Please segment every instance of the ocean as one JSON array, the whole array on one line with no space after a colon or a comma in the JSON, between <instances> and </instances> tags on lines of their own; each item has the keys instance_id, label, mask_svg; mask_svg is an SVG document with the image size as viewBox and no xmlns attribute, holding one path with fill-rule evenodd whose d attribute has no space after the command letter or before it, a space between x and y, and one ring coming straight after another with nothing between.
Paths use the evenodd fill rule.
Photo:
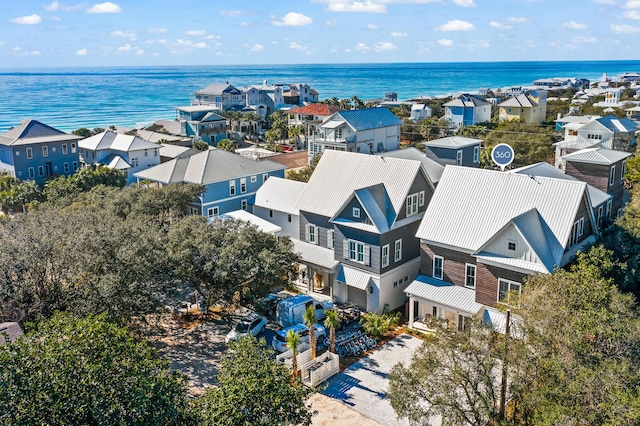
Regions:
<instances>
[{"instance_id":1,"label":"ocean","mask_svg":"<svg viewBox=\"0 0 640 426\"><path fill-rule=\"evenodd\" d=\"M364 100L383 97L386 92L397 92L399 100L422 96L432 96L464 91L475 91L484 87L496 88L514 85L530 85L535 79L551 77L576 77L597 80L605 73L612 76L625 72L640 72L640 61L574 61L566 62L406 63L378 64L253 65L221 66L111 67L87 68L0 69L0 92L3 96L0 106L0 132L4 132L26 118L36 119L61 130L71 131L81 127L93 128L114 125L133 126L151 123L158 119L175 119L175 107L190 104L190 94L212 83L228 82L236 87L253 84L306 82L318 91L320 99L336 97L340 99L356 96Z\"/></svg>"}]
</instances>

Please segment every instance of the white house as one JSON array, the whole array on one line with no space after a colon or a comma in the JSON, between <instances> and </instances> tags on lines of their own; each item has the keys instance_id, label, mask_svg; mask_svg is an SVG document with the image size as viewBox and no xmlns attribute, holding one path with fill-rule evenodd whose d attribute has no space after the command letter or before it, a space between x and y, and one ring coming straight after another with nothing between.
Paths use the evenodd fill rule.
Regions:
<instances>
[{"instance_id":1,"label":"white house","mask_svg":"<svg viewBox=\"0 0 640 426\"><path fill-rule=\"evenodd\" d=\"M284 179L277 177L272 177L265 182L258 190L255 195L255 201L253 207L253 214L258 217L276 225L281 228L277 235L287 235L298 240L300 236L299 215L298 202L307 185L307 183Z\"/></svg>"},{"instance_id":2,"label":"white house","mask_svg":"<svg viewBox=\"0 0 640 426\"><path fill-rule=\"evenodd\" d=\"M459 129L465 126L470 126L485 122L491 121L491 103L468 94L463 94L458 97L444 104L445 112L445 118Z\"/></svg>"},{"instance_id":3,"label":"white house","mask_svg":"<svg viewBox=\"0 0 640 426\"><path fill-rule=\"evenodd\" d=\"M432 111L430 107L425 104L416 103L411 106L411 120L415 122L431 117Z\"/></svg>"}]
</instances>

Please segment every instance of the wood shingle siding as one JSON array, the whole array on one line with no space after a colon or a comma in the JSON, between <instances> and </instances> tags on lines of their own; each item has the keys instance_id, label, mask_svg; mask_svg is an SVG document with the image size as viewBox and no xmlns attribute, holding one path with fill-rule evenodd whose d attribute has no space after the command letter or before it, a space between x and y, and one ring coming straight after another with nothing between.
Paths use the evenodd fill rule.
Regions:
<instances>
[{"instance_id":1,"label":"wood shingle siding","mask_svg":"<svg viewBox=\"0 0 640 426\"><path fill-rule=\"evenodd\" d=\"M515 282L522 283L528 275L521 273L489 265L478 263L476 271L476 302L481 303L488 306L492 306L496 304L498 300L498 281L500 278ZM522 291L526 291L524 287Z\"/></svg>"}]
</instances>

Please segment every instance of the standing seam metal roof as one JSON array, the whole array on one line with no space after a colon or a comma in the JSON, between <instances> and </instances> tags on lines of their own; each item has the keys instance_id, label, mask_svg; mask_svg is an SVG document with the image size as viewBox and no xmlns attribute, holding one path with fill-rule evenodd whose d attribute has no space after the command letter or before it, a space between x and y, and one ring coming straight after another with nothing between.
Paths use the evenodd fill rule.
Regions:
<instances>
[{"instance_id":1,"label":"standing seam metal roof","mask_svg":"<svg viewBox=\"0 0 640 426\"><path fill-rule=\"evenodd\" d=\"M336 112L332 117L336 115L340 116L357 131L394 126L400 126L402 123L390 110L385 107L374 107L365 109L353 110Z\"/></svg>"}]
</instances>

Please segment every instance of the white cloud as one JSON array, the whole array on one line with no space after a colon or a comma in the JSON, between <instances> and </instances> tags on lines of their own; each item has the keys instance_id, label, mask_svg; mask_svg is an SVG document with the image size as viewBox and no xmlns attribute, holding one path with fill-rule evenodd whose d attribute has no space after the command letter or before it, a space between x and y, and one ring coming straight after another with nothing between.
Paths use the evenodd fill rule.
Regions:
<instances>
[{"instance_id":1,"label":"white cloud","mask_svg":"<svg viewBox=\"0 0 640 426\"><path fill-rule=\"evenodd\" d=\"M449 39L439 39L437 42L438 44L442 46L449 47L453 45L454 44L453 40Z\"/></svg>"},{"instance_id":2,"label":"white cloud","mask_svg":"<svg viewBox=\"0 0 640 426\"><path fill-rule=\"evenodd\" d=\"M328 27L337 27L338 23L338 21L334 20L326 20L324 24Z\"/></svg>"},{"instance_id":3,"label":"white cloud","mask_svg":"<svg viewBox=\"0 0 640 426\"><path fill-rule=\"evenodd\" d=\"M213 35L209 35L208 37L207 35L207 40L219 40L222 38L219 36Z\"/></svg>"},{"instance_id":4,"label":"white cloud","mask_svg":"<svg viewBox=\"0 0 640 426\"><path fill-rule=\"evenodd\" d=\"M251 14L249 12L241 10L230 10L226 11L220 11L219 14L221 16L234 17L238 17L247 15Z\"/></svg>"},{"instance_id":5,"label":"white cloud","mask_svg":"<svg viewBox=\"0 0 640 426\"><path fill-rule=\"evenodd\" d=\"M610 27L611 31L616 34L629 34L636 33L640 31L640 27L636 27L631 25L616 25L612 24Z\"/></svg>"},{"instance_id":6,"label":"white cloud","mask_svg":"<svg viewBox=\"0 0 640 426\"><path fill-rule=\"evenodd\" d=\"M446 23L439 26L434 29L447 32L462 31L471 31L475 29L474 25L468 22L461 20L451 20Z\"/></svg>"},{"instance_id":7,"label":"white cloud","mask_svg":"<svg viewBox=\"0 0 640 426\"><path fill-rule=\"evenodd\" d=\"M5 45L5 41L0 41L0 46L1 46Z\"/></svg>"},{"instance_id":8,"label":"white cloud","mask_svg":"<svg viewBox=\"0 0 640 426\"><path fill-rule=\"evenodd\" d=\"M459 6L464 7L475 7L474 0L453 0L454 3Z\"/></svg>"},{"instance_id":9,"label":"white cloud","mask_svg":"<svg viewBox=\"0 0 640 426\"><path fill-rule=\"evenodd\" d=\"M393 32L389 34L393 37L407 37L408 35L408 33L406 32Z\"/></svg>"},{"instance_id":10,"label":"white cloud","mask_svg":"<svg viewBox=\"0 0 640 426\"><path fill-rule=\"evenodd\" d=\"M202 49L207 48L207 44L204 42L200 42L193 44L193 47L198 49Z\"/></svg>"},{"instance_id":11,"label":"white cloud","mask_svg":"<svg viewBox=\"0 0 640 426\"><path fill-rule=\"evenodd\" d=\"M310 49L306 46L300 45L299 43L295 42L290 42L289 44L289 48L291 49L298 50L308 55L312 54L311 53Z\"/></svg>"},{"instance_id":12,"label":"white cloud","mask_svg":"<svg viewBox=\"0 0 640 426\"><path fill-rule=\"evenodd\" d=\"M259 43L254 43L256 44L250 45L245 44L245 47L249 50L253 52L260 52L264 50L264 46L263 45Z\"/></svg>"},{"instance_id":13,"label":"white cloud","mask_svg":"<svg viewBox=\"0 0 640 426\"><path fill-rule=\"evenodd\" d=\"M185 31L184 34L190 36L203 36L207 33L206 32L205 30L187 30L189 31Z\"/></svg>"},{"instance_id":14,"label":"white cloud","mask_svg":"<svg viewBox=\"0 0 640 426\"><path fill-rule=\"evenodd\" d=\"M30 15L16 18L11 20L11 22L15 24L26 25L34 25L39 24L42 22L42 18L37 14L34 14Z\"/></svg>"},{"instance_id":15,"label":"white cloud","mask_svg":"<svg viewBox=\"0 0 640 426\"><path fill-rule=\"evenodd\" d=\"M389 42L379 42L374 45L374 50L379 52L382 51L386 51L395 50L398 48L393 43Z\"/></svg>"},{"instance_id":16,"label":"white cloud","mask_svg":"<svg viewBox=\"0 0 640 426\"><path fill-rule=\"evenodd\" d=\"M47 5L44 5L44 9L47 11L55 11L59 9L60 3L57 1L53 1L53 2Z\"/></svg>"},{"instance_id":17,"label":"white cloud","mask_svg":"<svg viewBox=\"0 0 640 426\"><path fill-rule=\"evenodd\" d=\"M528 22L528 18L522 17L509 17L508 20L509 22L518 23L524 23Z\"/></svg>"},{"instance_id":18,"label":"white cloud","mask_svg":"<svg viewBox=\"0 0 640 426\"><path fill-rule=\"evenodd\" d=\"M128 42L126 45L118 47L117 50L119 52L128 52L134 49L133 48Z\"/></svg>"},{"instance_id":19,"label":"white cloud","mask_svg":"<svg viewBox=\"0 0 640 426\"><path fill-rule=\"evenodd\" d=\"M571 42L576 44L589 43L594 43L598 41L597 38L589 36L576 36L571 39Z\"/></svg>"},{"instance_id":20,"label":"white cloud","mask_svg":"<svg viewBox=\"0 0 640 426\"><path fill-rule=\"evenodd\" d=\"M162 34L167 33L170 31L166 28L148 28L147 31L148 33L153 34Z\"/></svg>"},{"instance_id":21,"label":"white cloud","mask_svg":"<svg viewBox=\"0 0 640 426\"><path fill-rule=\"evenodd\" d=\"M505 25L500 23L496 21L491 21L490 24L490 26L495 28L507 30L513 29L513 26L509 25Z\"/></svg>"},{"instance_id":22,"label":"white cloud","mask_svg":"<svg viewBox=\"0 0 640 426\"><path fill-rule=\"evenodd\" d=\"M363 1L330 1L328 6L328 10L332 12L353 12L376 13L386 13L387 9L384 4L380 4L370 0Z\"/></svg>"},{"instance_id":23,"label":"white cloud","mask_svg":"<svg viewBox=\"0 0 640 426\"><path fill-rule=\"evenodd\" d=\"M587 29L588 27L586 24L573 21L563 22L562 25L563 27L568 29L577 30Z\"/></svg>"},{"instance_id":24,"label":"white cloud","mask_svg":"<svg viewBox=\"0 0 640 426\"><path fill-rule=\"evenodd\" d=\"M355 47L356 50L360 51L365 52L369 50L369 47L364 43L358 43Z\"/></svg>"},{"instance_id":25,"label":"white cloud","mask_svg":"<svg viewBox=\"0 0 640 426\"><path fill-rule=\"evenodd\" d=\"M280 27L285 26L303 26L311 24L314 21L309 17L305 15L295 12L289 12L280 19L282 20L272 20L273 25Z\"/></svg>"},{"instance_id":26,"label":"white cloud","mask_svg":"<svg viewBox=\"0 0 640 426\"><path fill-rule=\"evenodd\" d=\"M30 55L35 56L41 55L41 52L37 50L34 50L30 52Z\"/></svg>"},{"instance_id":27,"label":"white cloud","mask_svg":"<svg viewBox=\"0 0 640 426\"><path fill-rule=\"evenodd\" d=\"M241 22L240 25L240 27L252 27L253 25L253 23L249 22Z\"/></svg>"},{"instance_id":28,"label":"white cloud","mask_svg":"<svg viewBox=\"0 0 640 426\"><path fill-rule=\"evenodd\" d=\"M88 50L86 49L81 49L77 51L76 50L76 55L79 56L87 56L88 54Z\"/></svg>"},{"instance_id":29,"label":"white cloud","mask_svg":"<svg viewBox=\"0 0 640 426\"><path fill-rule=\"evenodd\" d=\"M596 4L611 5L615 5L618 3L614 0L591 0L593 4L594 3Z\"/></svg>"},{"instance_id":30,"label":"white cloud","mask_svg":"<svg viewBox=\"0 0 640 426\"><path fill-rule=\"evenodd\" d=\"M640 9L640 0L629 0L624 4L624 8L631 9Z\"/></svg>"},{"instance_id":31,"label":"white cloud","mask_svg":"<svg viewBox=\"0 0 640 426\"><path fill-rule=\"evenodd\" d=\"M96 4L87 10L87 13L96 14L117 14L122 13L122 9L117 4L110 2L106 2L102 3Z\"/></svg>"},{"instance_id":32,"label":"white cloud","mask_svg":"<svg viewBox=\"0 0 640 426\"><path fill-rule=\"evenodd\" d=\"M379 30L379 26L376 24L368 24L367 27L369 30L373 30L375 31Z\"/></svg>"},{"instance_id":33,"label":"white cloud","mask_svg":"<svg viewBox=\"0 0 640 426\"><path fill-rule=\"evenodd\" d=\"M54 21L62 21L62 19L58 16L52 16L48 19L50 19Z\"/></svg>"},{"instance_id":34,"label":"white cloud","mask_svg":"<svg viewBox=\"0 0 640 426\"><path fill-rule=\"evenodd\" d=\"M127 38L135 42L137 35L136 31L131 31L129 30L125 31L117 30L110 33L111 38L112 37Z\"/></svg>"},{"instance_id":35,"label":"white cloud","mask_svg":"<svg viewBox=\"0 0 640 426\"><path fill-rule=\"evenodd\" d=\"M627 19L640 20L640 12L639 12L635 10L630 10L632 11L627 11L623 14Z\"/></svg>"},{"instance_id":36,"label":"white cloud","mask_svg":"<svg viewBox=\"0 0 640 426\"><path fill-rule=\"evenodd\" d=\"M137 55L143 55L145 51L143 49L139 49L135 52L136 54Z\"/></svg>"}]
</instances>

